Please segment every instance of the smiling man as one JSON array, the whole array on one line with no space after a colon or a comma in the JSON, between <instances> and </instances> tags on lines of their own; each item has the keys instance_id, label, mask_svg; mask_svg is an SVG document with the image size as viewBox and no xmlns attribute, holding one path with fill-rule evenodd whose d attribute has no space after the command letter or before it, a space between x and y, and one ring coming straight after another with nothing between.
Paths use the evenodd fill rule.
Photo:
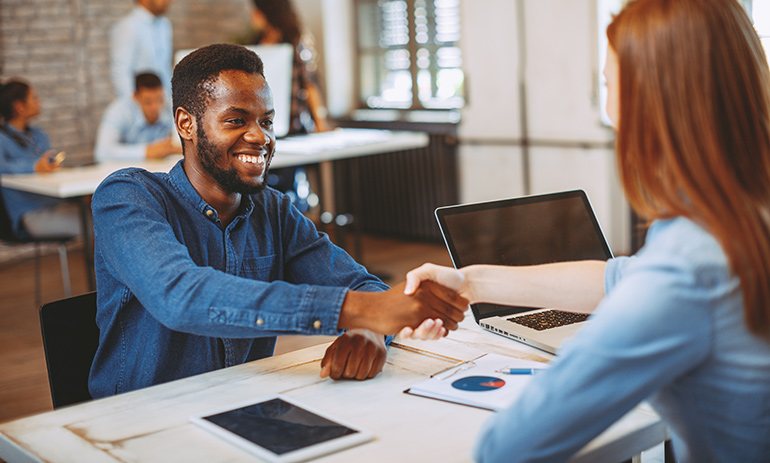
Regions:
<instances>
[{"instance_id":1,"label":"smiling man","mask_svg":"<svg viewBox=\"0 0 770 463\"><path fill-rule=\"evenodd\" d=\"M453 330L462 318L468 302L437 285L427 285L413 296L404 296L402 286L391 290L331 242L280 193L266 186L267 172L275 151L272 96L257 55L237 45L211 45L189 54L175 67L172 84L176 129L182 141L184 157L169 173L151 173L137 168L114 172L95 192L93 206L100 342L88 384L93 397L112 395L269 356L273 352L276 334L339 334L327 351L321 365L321 377L367 379L383 369L386 355L385 336L408 326L436 337L445 333L441 325Z\"/></svg>"}]
</instances>

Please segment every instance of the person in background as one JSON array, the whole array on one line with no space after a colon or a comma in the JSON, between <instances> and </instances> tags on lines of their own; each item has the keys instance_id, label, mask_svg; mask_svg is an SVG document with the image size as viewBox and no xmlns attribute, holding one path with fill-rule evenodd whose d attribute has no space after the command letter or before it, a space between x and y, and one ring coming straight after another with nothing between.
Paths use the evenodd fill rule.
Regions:
<instances>
[{"instance_id":1,"label":"person in background","mask_svg":"<svg viewBox=\"0 0 770 463\"><path fill-rule=\"evenodd\" d=\"M385 336L408 326L439 336L456 327L468 303L438 285L429 284L412 296L404 296L402 288L390 289L326 237L279 192L266 186L266 178L275 150L272 95L258 55L239 45L217 44L198 49L177 63L173 77L173 101L176 131L183 140L183 159L167 173L151 173L142 169L124 169L111 174L96 190L92 203L95 238L95 272L99 292L97 312L100 340L88 380L93 398L112 395L247 362L272 355L278 334L339 335L322 358L321 377L368 379L382 371L387 353Z\"/></svg>"},{"instance_id":2,"label":"person in background","mask_svg":"<svg viewBox=\"0 0 770 463\"><path fill-rule=\"evenodd\" d=\"M115 99L105 110L97 134L94 157L97 162L103 162L109 160L126 160L157 159L174 154L181 154L181 145L174 129L173 122L165 97L165 93L160 80L157 75L150 73L140 73L135 78L135 91L132 98Z\"/></svg>"},{"instance_id":3,"label":"person in background","mask_svg":"<svg viewBox=\"0 0 770 463\"><path fill-rule=\"evenodd\" d=\"M134 92L134 79L137 74L150 71L159 77L169 98L171 94L172 52L172 23L164 16L172 0L137 0L133 10L114 24L110 31L110 74L114 89L117 98L129 98Z\"/></svg>"},{"instance_id":4,"label":"person in background","mask_svg":"<svg viewBox=\"0 0 770 463\"><path fill-rule=\"evenodd\" d=\"M0 128L0 174L50 173L59 169L63 158L63 153L57 155L51 148L48 136L44 131L30 124L29 121L40 114L40 100L35 91L29 84L20 80L12 79L0 85L0 114L2 121ZM76 236L80 234L81 226L78 208L76 204L48 197L7 188L2 188L2 197L14 231L18 237L44 238L51 236Z\"/></svg>"},{"instance_id":5,"label":"person in background","mask_svg":"<svg viewBox=\"0 0 770 463\"><path fill-rule=\"evenodd\" d=\"M302 34L302 26L290 0L253 0L253 8L251 14L251 22L256 34L252 42L261 45L285 43L291 44L294 50L289 135L305 134L330 130L316 75L316 63L315 50L309 37ZM295 205L304 212L310 208L307 199L309 195L310 185L307 179L306 167L289 167L273 170L268 181L271 186L289 195Z\"/></svg>"},{"instance_id":6,"label":"person in background","mask_svg":"<svg viewBox=\"0 0 770 463\"><path fill-rule=\"evenodd\" d=\"M254 7L251 13L251 23L257 34L252 43L262 45L285 43L291 44L295 50L293 67L290 135L326 131L330 129L326 116L326 111L316 77L316 60L314 48L308 36L302 34L302 26L290 0L253 0Z\"/></svg>"},{"instance_id":7,"label":"person in background","mask_svg":"<svg viewBox=\"0 0 770 463\"><path fill-rule=\"evenodd\" d=\"M534 378L514 406L493 416L483 428L474 453L478 462L563 462L643 400L647 399L668 426L677 462L770 462L770 137L770 70L760 41L744 9L734 0L638 0L628 3L607 28L607 110L617 130L617 160L626 197L640 216L653 221L643 248L634 257L619 257L606 262L572 262L529 267L468 266L457 270L428 264L407 274L407 294L427 280L453 288L470 301L534 307L552 307L593 312L586 326L564 345L549 368Z\"/></svg>"}]
</instances>

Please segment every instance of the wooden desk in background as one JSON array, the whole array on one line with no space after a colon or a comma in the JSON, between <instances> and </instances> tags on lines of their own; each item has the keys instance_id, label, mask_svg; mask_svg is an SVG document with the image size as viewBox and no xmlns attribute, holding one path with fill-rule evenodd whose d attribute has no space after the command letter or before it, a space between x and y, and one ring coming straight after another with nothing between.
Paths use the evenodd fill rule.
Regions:
<instances>
[{"instance_id":1,"label":"wooden desk in background","mask_svg":"<svg viewBox=\"0 0 770 463\"><path fill-rule=\"evenodd\" d=\"M368 129L337 129L333 131L290 137L278 140L276 144L276 152L271 163L272 168L288 167L322 163L343 159L393 152L426 146L429 141L428 135L422 132L394 131ZM116 161L81 167L64 167L57 172L46 174L3 175L0 179L0 184L5 187L62 199L76 199L80 201L83 232L85 262L90 291L95 289L91 251L91 234L89 202L88 198L108 175L117 170L128 167L138 167L155 172L167 172L183 157L179 156L171 156L160 160L124 161ZM327 173L322 188L333 181ZM333 212L333 206L327 204L325 209ZM331 196L326 192L321 192L321 196Z\"/></svg>"},{"instance_id":2,"label":"wooden desk in background","mask_svg":"<svg viewBox=\"0 0 770 463\"><path fill-rule=\"evenodd\" d=\"M461 328L440 341L397 341L390 347L386 368L375 379L367 381L335 381L319 378L320 361L328 344L321 345L153 387L0 424L0 457L10 462L168 462L205 463L258 461L255 457L190 423L191 415L271 394L279 393L373 432L375 441L320 458L318 462L468 462L481 425L490 417L492 412L456 404L404 394L403 390L452 364L456 360L469 360L486 351L545 362L548 354L481 330L470 317L461 324ZM627 460L660 443L666 438L665 427L657 415L639 406L587 445L572 461L584 463L617 463Z\"/></svg>"}]
</instances>

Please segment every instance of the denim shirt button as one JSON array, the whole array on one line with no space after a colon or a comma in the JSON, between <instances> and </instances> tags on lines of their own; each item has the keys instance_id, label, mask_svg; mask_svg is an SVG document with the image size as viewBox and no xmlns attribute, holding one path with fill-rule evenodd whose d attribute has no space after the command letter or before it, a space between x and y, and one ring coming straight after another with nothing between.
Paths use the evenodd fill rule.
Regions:
<instances>
[{"instance_id":1,"label":"denim shirt button","mask_svg":"<svg viewBox=\"0 0 770 463\"><path fill-rule=\"evenodd\" d=\"M260 326L264 325L264 320L262 318L258 318L260 319L257 319L256 324Z\"/></svg>"},{"instance_id":2,"label":"denim shirt button","mask_svg":"<svg viewBox=\"0 0 770 463\"><path fill-rule=\"evenodd\" d=\"M207 217L211 218L214 214L214 211L210 209L206 211L206 213Z\"/></svg>"},{"instance_id":3,"label":"denim shirt button","mask_svg":"<svg viewBox=\"0 0 770 463\"><path fill-rule=\"evenodd\" d=\"M315 322L314 320L313 327L316 329L320 329L322 325L320 320L316 320Z\"/></svg>"}]
</instances>

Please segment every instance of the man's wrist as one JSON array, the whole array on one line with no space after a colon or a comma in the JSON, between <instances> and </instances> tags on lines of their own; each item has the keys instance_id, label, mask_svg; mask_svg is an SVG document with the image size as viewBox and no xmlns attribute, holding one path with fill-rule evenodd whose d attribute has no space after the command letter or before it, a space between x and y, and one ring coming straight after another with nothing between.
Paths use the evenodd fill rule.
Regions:
<instances>
[{"instance_id":1,"label":"man's wrist","mask_svg":"<svg viewBox=\"0 0 770 463\"><path fill-rule=\"evenodd\" d=\"M370 329L365 322L367 321L362 309L364 305L363 299L366 297L367 293L352 291L347 291L341 309L338 324L338 329L355 329L357 328Z\"/></svg>"}]
</instances>

